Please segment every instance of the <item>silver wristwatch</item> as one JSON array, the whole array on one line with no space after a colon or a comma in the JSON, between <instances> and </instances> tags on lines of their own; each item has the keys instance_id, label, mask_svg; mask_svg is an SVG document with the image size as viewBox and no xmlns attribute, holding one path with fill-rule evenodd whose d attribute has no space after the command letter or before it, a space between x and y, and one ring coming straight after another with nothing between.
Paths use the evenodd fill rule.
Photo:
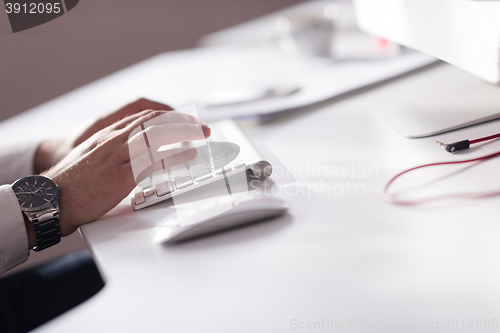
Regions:
<instances>
[{"instance_id":1,"label":"silver wristwatch","mask_svg":"<svg viewBox=\"0 0 500 333\"><path fill-rule=\"evenodd\" d=\"M59 194L59 188L50 178L38 175L23 177L11 185L18 200L21 210L32 224L34 228L37 241L37 245L33 247L33 250L38 252L47 248L60 242L61 236L59 217L59 209L57 201Z\"/></svg>"}]
</instances>

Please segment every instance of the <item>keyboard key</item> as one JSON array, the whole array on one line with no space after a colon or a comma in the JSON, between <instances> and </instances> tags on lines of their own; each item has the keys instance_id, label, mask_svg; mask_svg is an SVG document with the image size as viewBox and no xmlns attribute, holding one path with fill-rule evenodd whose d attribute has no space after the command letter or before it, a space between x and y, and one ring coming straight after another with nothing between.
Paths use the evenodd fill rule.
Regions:
<instances>
[{"instance_id":1,"label":"keyboard key","mask_svg":"<svg viewBox=\"0 0 500 333\"><path fill-rule=\"evenodd\" d=\"M225 165L223 168L219 169L218 169L215 171L216 175L221 175L222 173L226 173L232 170L230 166L229 165Z\"/></svg>"},{"instance_id":2,"label":"keyboard key","mask_svg":"<svg viewBox=\"0 0 500 333\"><path fill-rule=\"evenodd\" d=\"M187 177L185 178L179 179L175 181L175 184L178 190L179 189L185 188L194 184L193 179L192 181L191 177Z\"/></svg>"},{"instance_id":3,"label":"keyboard key","mask_svg":"<svg viewBox=\"0 0 500 333\"><path fill-rule=\"evenodd\" d=\"M134 198L135 204L138 205L145 202L146 200L144 196L143 191L138 191L140 192L136 192Z\"/></svg>"},{"instance_id":4,"label":"keyboard key","mask_svg":"<svg viewBox=\"0 0 500 333\"><path fill-rule=\"evenodd\" d=\"M155 191L152 189L148 189L143 191L144 195L144 197L148 197L154 195Z\"/></svg>"},{"instance_id":5,"label":"keyboard key","mask_svg":"<svg viewBox=\"0 0 500 333\"><path fill-rule=\"evenodd\" d=\"M172 183L169 181L163 181L165 182L160 182L156 184L156 189L158 198L159 197L165 195L174 191L174 189Z\"/></svg>"},{"instance_id":6,"label":"keyboard key","mask_svg":"<svg viewBox=\"0 0 500 333\"><path fill-rule=\"evenodd\" d=\"M207 173L203 175L201 175L197 177L195 177L195 179L197 182L201 182L205 180L209 179L213 177L213 175L210 171L210 173Z\"/></svg>"}]
</instances>

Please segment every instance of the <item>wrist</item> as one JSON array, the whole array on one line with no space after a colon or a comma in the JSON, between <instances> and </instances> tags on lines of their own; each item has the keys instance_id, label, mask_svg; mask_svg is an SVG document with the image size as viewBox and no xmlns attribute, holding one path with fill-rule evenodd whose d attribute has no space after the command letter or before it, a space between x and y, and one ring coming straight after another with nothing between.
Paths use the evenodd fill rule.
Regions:
<instances>
[{"instance_id":1,"label":"wrist","mask_svg":"<svg viewBox=\"0 0 500 333\"><path fill-rule=\"evenodd\" d=\"M78 227L73 225L74 218L71 218L72 202L67 200L68 196L68 189L64 180L64 177L61 177L60 172L57 166L42 174L42 175L50 178L56 183L59 189L58 204L58 208L59 212L58 216L60 225L61 233L61 237L66 236L74 232Z\"/></svg>"}]
</instances>

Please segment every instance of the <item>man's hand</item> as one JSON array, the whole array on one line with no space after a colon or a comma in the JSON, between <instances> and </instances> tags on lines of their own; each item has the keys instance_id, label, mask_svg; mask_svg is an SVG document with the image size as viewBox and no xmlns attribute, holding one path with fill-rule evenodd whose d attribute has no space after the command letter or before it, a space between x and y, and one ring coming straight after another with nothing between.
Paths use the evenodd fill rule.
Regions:
<instances>
[{"instance_id":1,"label":"man's hand","mask_svg":"<svg viewBox=\"0 0 500 333\"><path fill-rule=\"evenodd\" d=\"M146 125L154 118L161 116L171 122L161 125L161 133L167 142L181 142L189 138L194 141L210 137L210 128L194 117L172 111L162 111L146 110L131 115L120 120L112 125L102 129L80 144L74 149L60 162L42 174L53 179L60 189L59 199L61 235L65 236L71 234L81 225L99 218L118 204L132 191L136 184L133 173L129 147L140 136L157 131L159 127ZM166 167L173 165L186 163L197 157L196 150L187 150L164 159ZM34 246L36 241L32 227L27 225L30 247ZM137 133L137 128L142 129Z\"/></svg>"},{"instance_id":2,"label":"man's hand","mask_svg":"<svg viewBox=\"0 0 500 333\"><path fill-rule=\"evenodd\" d=\"M56 164L69 154L75 148L83 142L99 131L121 120L126 117L148 109L169 111L173 109L169 106L142 98L125 106L118 110L94 120L88 124L86 124L62 137L55 139L42 142L38 148L35 155L34 166L35 173L38 174L48 169Z\"/></svg>"}]
</instances>

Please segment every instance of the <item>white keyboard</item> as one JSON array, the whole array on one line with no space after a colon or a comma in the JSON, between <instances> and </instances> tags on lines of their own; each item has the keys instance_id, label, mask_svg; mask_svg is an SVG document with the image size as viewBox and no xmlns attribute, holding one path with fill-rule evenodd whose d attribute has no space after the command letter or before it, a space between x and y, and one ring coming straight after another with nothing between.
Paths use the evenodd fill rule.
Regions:
<instances>
[{"instance_id":1,"label":"white keyboard","mask_svg":"<svg viewBox=\"0 0 500 333\"><path fill-rule=\"evenodd\" d=\"M236 124L231 120L224 120L209 124L212 132L208 142L229 142L234 143L239 146L240 150L239 154L232 162L227 155L221 154L217 155L218 160L216 164L224 166L214 170L208 163L189 163L169 168L164 172L160 171L155 173L138 184L131 197L131 205L134 210L138 210L163 201L222 179L224 175L229 176L245 169L254 177L261 180L268 178L272 172L272 167L255 148L248 140Z\"/></svg>"}]
</instances>

